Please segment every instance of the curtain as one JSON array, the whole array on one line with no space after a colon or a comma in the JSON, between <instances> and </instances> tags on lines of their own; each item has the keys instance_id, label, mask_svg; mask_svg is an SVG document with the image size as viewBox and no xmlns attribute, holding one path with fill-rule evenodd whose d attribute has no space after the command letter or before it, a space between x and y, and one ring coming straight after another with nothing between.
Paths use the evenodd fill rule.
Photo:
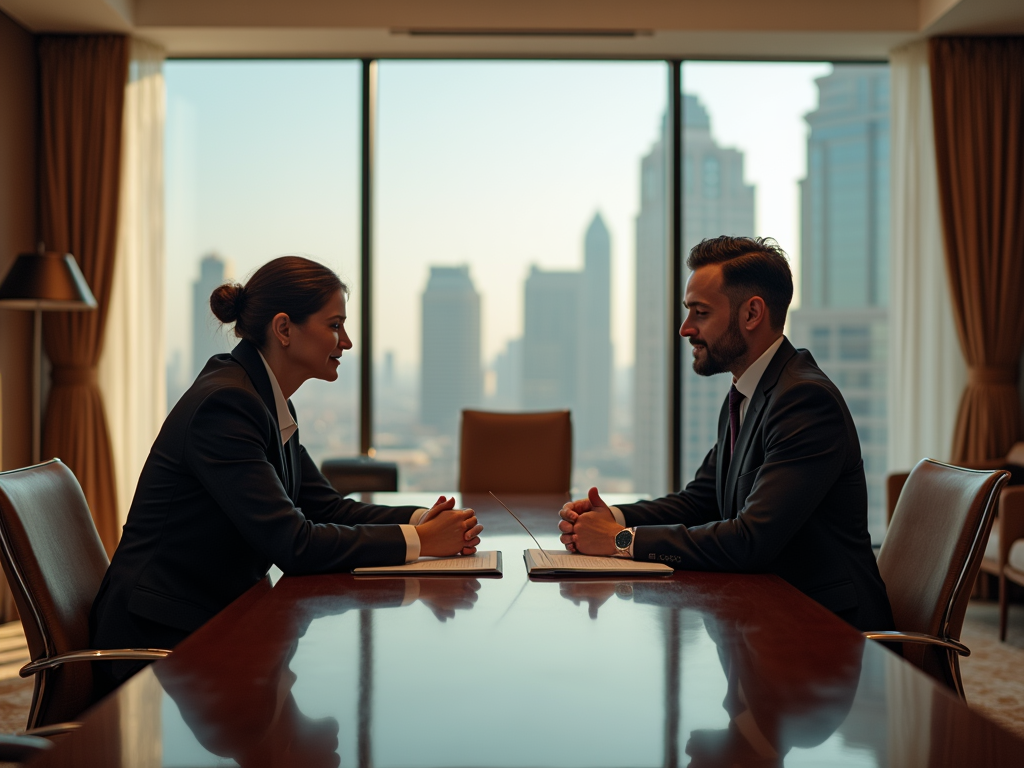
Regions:
<instances>
[{"instance_id":1,"label":"curtain","mask_svg":"<svg viewBox=\"0 0 1024 768\"><path fill-rule=\"evenodd\" d=\"M923 457L949 460L959 400L967 379L964 358L955 343L956 329L949 310L950 296L943 255L942 230L938 198L927 41L921 41L891 52L891 157L890 306L888 463L890 471L908 471Z\"/></svg>"},{"instance_id":2,"label":"curtain","mask_svg":"<svg viewBox=\"0 0 1024 768\"><path fill-rule=\"evenodd\" d=\"M164 49L139 40L132 40L124 105L121 163L121 183L115 263L102 356L98 367L98 381L106 408L115 472L119 530L128 511L141 470L166 413L166 379L164 367L164 211L163 149L165 97L163 71Z\"/></svg>"},{"instance_id":3,"label":"curtain","mask_svg":"<svg viewBox=\"0 0 1024 768\"><path fill-rule=\"evenodd\" d=\"M108 554L117 545L118 521L112 457L102 397L98 387L96 367L100 358L114 272L121 162L122 115L128 59L127 38L114 35L89 36L43 36L39 38L41 149L39 190L41 235L49 250L73 253L99 304L96 311L45 313L43 342L52 365L51 382L43 430L43 455L60 457L75 474L83 490Z\"/></svg>"},{"instance_id":4,"label":"curtain","mask_svg":"<svg viewBox=\"0 0 1024 768\"><path fill-rule=\"evenodd\" d=\"M1024 316L1019 301L1024 292L1024 55L1024 37L988 38L934 38L929 42L936 155L947 267L952 295L952 308L960 344L968 367L968 381L961 400L953 445L953 461L978 461L1003 456L1021 436L1021 408L1016 385L1024 333Z\"/></svg>"}]
</instances>

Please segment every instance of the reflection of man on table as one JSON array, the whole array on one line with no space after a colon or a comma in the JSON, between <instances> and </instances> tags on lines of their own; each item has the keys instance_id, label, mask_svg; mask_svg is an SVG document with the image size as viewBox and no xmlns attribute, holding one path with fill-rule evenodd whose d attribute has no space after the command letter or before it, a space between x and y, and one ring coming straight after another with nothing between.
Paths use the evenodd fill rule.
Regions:
<instances>
[{"instance_id":1,"label":"reflection of man on table","mask_svg":"<svg viewBox=\"0 0 1024 768\"><path fill-rule=\"evenodd\" d=\"M734 382L719 417L719 439L686 489L655 500L609 508L593 487L587 498L567 503L561 511L561 540L569 550L593 555L613 555L668 564L676 569L775 573L858 628L879 630L894 628L885 588L876 566L867 529L867 492L858 436L843 397L806 350L796 350L782 333L793 292L791 271L784 253L772 239L721 237L695 245L686 263L693 271L684 296L688 314L679 332L693 346L693 368L701 376L730 371Z\"/></svg>"},{"instance_id":2,"label":"reflection of man on table","mask_svg":"<svg viewBox=\"0 0 1024 768\"><path fill-rule=\"evenodd\" d=\"M860 681L863 640L851 642L849 628L835 622L817 626L813 634L800 625L780 620L758 595L736 589L714 592L706 588L679 589L673 582L611 581L561 581L560 594L577 605L587 602L591 618L612 595L638 603L697 613L715 644L727 685L722 705L729 717L727 728L693 730L685 747L691 757L690 768L775 768L782 765L784 756L794 748L809 749L824 743L848 717Z\"/></svg>"}]
</instances>

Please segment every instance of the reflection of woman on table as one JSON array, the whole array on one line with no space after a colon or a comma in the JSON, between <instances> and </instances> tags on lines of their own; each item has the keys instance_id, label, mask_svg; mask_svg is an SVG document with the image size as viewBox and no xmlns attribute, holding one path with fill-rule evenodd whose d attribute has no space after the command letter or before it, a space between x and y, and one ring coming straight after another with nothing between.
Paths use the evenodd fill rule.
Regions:
<instances>
[{"instance_id":1,"label":"reflection of woman on table","mask_svg":"<svg viewBox=\"0 0 1024 768\"><path fill-rule=\"evenodd\" d=\"M310 718L300 710L292 691L298 675L289 667L301 640L314 620L360 609L377 609L409 605L417 599L427 605L442 621L455 615L455 610L471 608L480 585L476 579L404 579L371 579L332 594L309 597L296 582L283 581L271 590L266 582L259 588L263 593L246 614L223 631L206 633L195 654L185 649L154 669L161 685L177 705L182 718L205 749L216 755L234 760L243 768L266 766L292 766L310 768L339 765L339 723L334 717Z\"/></svg>"},{"instance_id":2,"label":"reflection of woman on table","mask_svg":"<svg viewBox=\"0 0 1024 768\"><path fill-rule=\"evenodd\" d=\"M226 284L216 289L210 299L212 312L242 339L230 354L215 355L170 412L144 466L121 540L92 609L93 648L171 648L261 579L276 564L286 575L346 571L359 566L397 565L423 556L445 556L474 553L481 529L472 510L454 510L454 500L441 498L431 510L363 504L341 497L324 478L299 442L295 413L288 399L306 379L337 380L341 356L353 346L345 330L347 289L330 269L302 257L281 257L256 270L246 285ZM140 668L136 662L114 662L96 669L104 688L121 681Z\"/></svg>"}]
</instances>

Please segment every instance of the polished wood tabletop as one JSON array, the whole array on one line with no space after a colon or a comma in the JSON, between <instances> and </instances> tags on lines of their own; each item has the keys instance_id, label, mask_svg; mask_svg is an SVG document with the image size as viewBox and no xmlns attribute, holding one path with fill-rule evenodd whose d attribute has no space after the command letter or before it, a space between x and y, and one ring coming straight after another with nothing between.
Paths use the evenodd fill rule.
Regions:
<instances>
[{"instance_id":1,"label":"polished wood tabletop","mask_svg":"<svg viewBox=\"0 0 1024 768\"><path fill-rule=\"evenodd\" d=\"M504 577L361 578L346 574L269 579L256 586L179 646L173 656L146 669L84 715L84 725L32 764L40 766L349 766L387 768L502 766L1021 766L1024 761L1024 742L967 708L941 686L774 576L679 572L668 578L530 580L526 575L521 552L535 545L515 521L489 498L467 497L485 527L483 548L503 551ZM548 548L557 548L557 511L563 499L511 496L504 499ZM385 503L410 503L409 495L376 494ZM413 504L433 500L419 494Z\"/></svg>"}]
</instances>

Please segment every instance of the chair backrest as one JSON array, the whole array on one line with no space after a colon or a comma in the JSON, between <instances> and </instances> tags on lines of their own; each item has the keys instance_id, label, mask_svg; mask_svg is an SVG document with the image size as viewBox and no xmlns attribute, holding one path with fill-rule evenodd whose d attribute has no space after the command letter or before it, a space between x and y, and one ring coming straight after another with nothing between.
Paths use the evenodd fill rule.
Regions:
<instances>
[{"instance_id":1,"label":"chair backrest","mask_svg":"<svg viewBox=\"0 0 1024 768\"><path fill-rule=\"evenodd\" d=\"M343 495L355 492L398 491L398 465L394 462L379 461L365 456L358 457L326 460L321 464L321 472L336 490Z\"/></svg>"},{"instance_id":2,"label":"chair backrest","mask_svg":"<svg viewBox=\"0 0 1024 768\"><path fill-rule=\"evenodd\" d=\"M459 490L464 493L480 493L493 492L544 494L569 492L572 461L572 425L569 410L528 413L501 413L470 410L462 410Z\"/></svg>"},{"instance_id":3,"label":"chair backrest","mask_svg":"<svg viewBox=\"0 0 1024 768\"><path fill-rule=\"evenodd\" d=\"M998 493L1008 477L1007 472L963 469L925 458L914 467L902 489L878 558L878 567L886 586L897 629L959 640L970 592L978 573L991 527ZM946 650L935 646L904 644L904 657L934 676L951 684Z\"/></svg>"},{"instance_id":4,"label":"chair backrest","mask_svg":"<svg viewBox=\"0 0 1024 768\"><path fill-rule=\"evenodd\" d=\"M88 616L109 562L83 493L73 473L58 458L43 464L0 473L0 560L22 619L30 655L34 660L89 647ZM30 727L75 718L92 700L92 676L89 663L75 663L37 674Z\"/></svg>"}]
</instances>

